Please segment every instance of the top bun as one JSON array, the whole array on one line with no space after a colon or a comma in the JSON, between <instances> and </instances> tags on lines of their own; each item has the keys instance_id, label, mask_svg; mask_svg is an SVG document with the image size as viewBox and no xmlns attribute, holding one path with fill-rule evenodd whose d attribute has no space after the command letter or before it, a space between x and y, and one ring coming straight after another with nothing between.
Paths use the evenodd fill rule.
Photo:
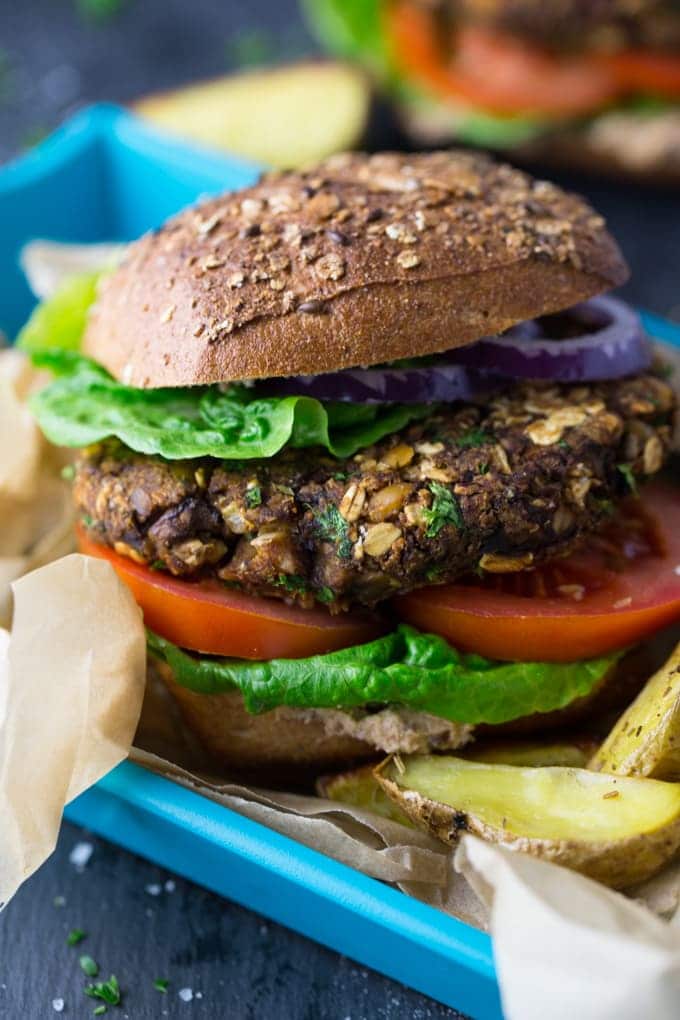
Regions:
<instances>
[{"instance_id":1,"label":"top bun","mask_svg":"<svg viewBox=\"0 0 680 1020\"><path fill-rule=\"evenodd\" d=\"M504 330L519 321L561 310L626 280L627 268L602 219L580 198L480 154L454 151L425 154L339 154L306 171L269 174L253 187L220 197L184 212L131 246L125 262L103 282L85 337L85 351L123 382L138 387L179 386L323 372L440 352Z\"/></svg>"}]
</instances>

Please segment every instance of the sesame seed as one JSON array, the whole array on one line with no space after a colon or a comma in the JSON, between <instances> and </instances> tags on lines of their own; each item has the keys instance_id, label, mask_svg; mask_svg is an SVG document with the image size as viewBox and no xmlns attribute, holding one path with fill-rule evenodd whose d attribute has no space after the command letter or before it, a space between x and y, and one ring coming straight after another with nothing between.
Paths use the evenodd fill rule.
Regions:
<instances>
[{"instance_id":1,"label":"sesame seed","mask_svg":"<svg viewBox=\"0 0 680 1020\"><path fill-rule=\"evenodd\" d=\"M160 317L160 323L163 324L170 322L172 319L176 310L176 305L173 304L167 307Z\"/></svg>"}]
</instances>

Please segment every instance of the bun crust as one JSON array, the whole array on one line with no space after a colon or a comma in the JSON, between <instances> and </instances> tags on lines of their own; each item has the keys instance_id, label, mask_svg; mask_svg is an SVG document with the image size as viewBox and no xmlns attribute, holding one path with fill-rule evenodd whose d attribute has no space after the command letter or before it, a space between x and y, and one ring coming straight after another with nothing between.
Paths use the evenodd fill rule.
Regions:
<instances>
[{"instance_id":1,"label":"bun crust","mask_svg":"<svg viewBox=\"0 0 680 1020\"><path fill-rule=\"evenodd\" d=\"M132 246L124 264L104 281L86 333L85 351L123 382L138 387L178 386L329 371L442 351L505 329L517 321L560 310L626 280L627 268L603 221L582 199L483 155L457 151L414 155L338 155L308 171L270 174L255 186L186 211Z\"/></svg>"}]
</instances>

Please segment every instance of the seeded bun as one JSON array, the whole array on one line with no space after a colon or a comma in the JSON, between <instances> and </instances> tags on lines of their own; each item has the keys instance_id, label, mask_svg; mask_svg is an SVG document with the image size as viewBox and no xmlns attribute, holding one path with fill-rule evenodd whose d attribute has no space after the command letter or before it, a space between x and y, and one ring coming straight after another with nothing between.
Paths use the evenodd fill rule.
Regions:
<instances>
[{"instance_id":1,"label":"seeded bun","mask_svg":"<svg viewBox=\"0 0 680 1020\"><path fill-rule=\"evenodd\" d=\"M199 384L330 371L439 352L503 330L519 321L560 310L625 281L628 270L602 219L581 199L481 154L454 151L415 155L338 155L307 171L269 174L259 184L186 211L132 246L124 264L104 281L85 337L85 351L124 383L143 388Z\"/></svg>"}]
</instances>

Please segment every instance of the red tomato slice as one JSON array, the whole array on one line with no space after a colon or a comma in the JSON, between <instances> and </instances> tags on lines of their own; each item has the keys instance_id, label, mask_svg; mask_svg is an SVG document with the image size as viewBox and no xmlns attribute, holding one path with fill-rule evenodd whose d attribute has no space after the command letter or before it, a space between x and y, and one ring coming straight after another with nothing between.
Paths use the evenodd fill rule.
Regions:
<instances>
[{"instance_id":1,"label":"red tomato slice","mask_svg":"<svg viewBox=\"0 0 680 1020\"><path fill-rule=\"evenodd\" d=\"M322 607L311 609L293 608L275 599L254 597L226 589L216 581L188 582L159 571L153 571L88 538L80 526L76 531L80 552L110 561L122 581L129 587L143 612L145 623L151 630L180 647L209 654L258 660L278 658L302 658L368 642L390 629L377 616L367 613L344 613L333 616Z\"/></svg>"},{"instance_id":2,"label":"red tomato slice","mask_svg":"<svg viewBox=\"0 0 680 1020\"><path fill-rule=\"evenodd\" d=\"M615 53L601 57L602 63L627 91L671 98L680 98L680 57L675 54L640 50Z\"/></svg>"},{"instance_id":3,"label":"red tomato slice","mask_svg":"<svg viewBox=\"0 0 680 1020\"><path fill-rule=\"evenodd\" d=\"M587 56L556 57L523 40L473 25L456 28L451 58L444 52L432 13L405 0L388 5L386 12L387 30L397 64L405 72L444 99L457 99L491 112L509 115L577 116L588 113L609 103L621 93L621 86L617 77L605 63Z\"/></svg>"},{"instance_id":4,"label":"red tomato slice","mask_svg":"<svg viewBox=\"0 0 680 1020\"><path fill-rule=\"evenodd\" d=\"M459 648L500 660L563 662L598 656L633 644L680 619L680 489L659 480L646 486L641 500L628 500L611 526L570 556L554 560L536 570L507 575L487 575L486 579L420 590L394 600L397 616L419 628L441 634Z\"/></svg>"}]
</instances>

